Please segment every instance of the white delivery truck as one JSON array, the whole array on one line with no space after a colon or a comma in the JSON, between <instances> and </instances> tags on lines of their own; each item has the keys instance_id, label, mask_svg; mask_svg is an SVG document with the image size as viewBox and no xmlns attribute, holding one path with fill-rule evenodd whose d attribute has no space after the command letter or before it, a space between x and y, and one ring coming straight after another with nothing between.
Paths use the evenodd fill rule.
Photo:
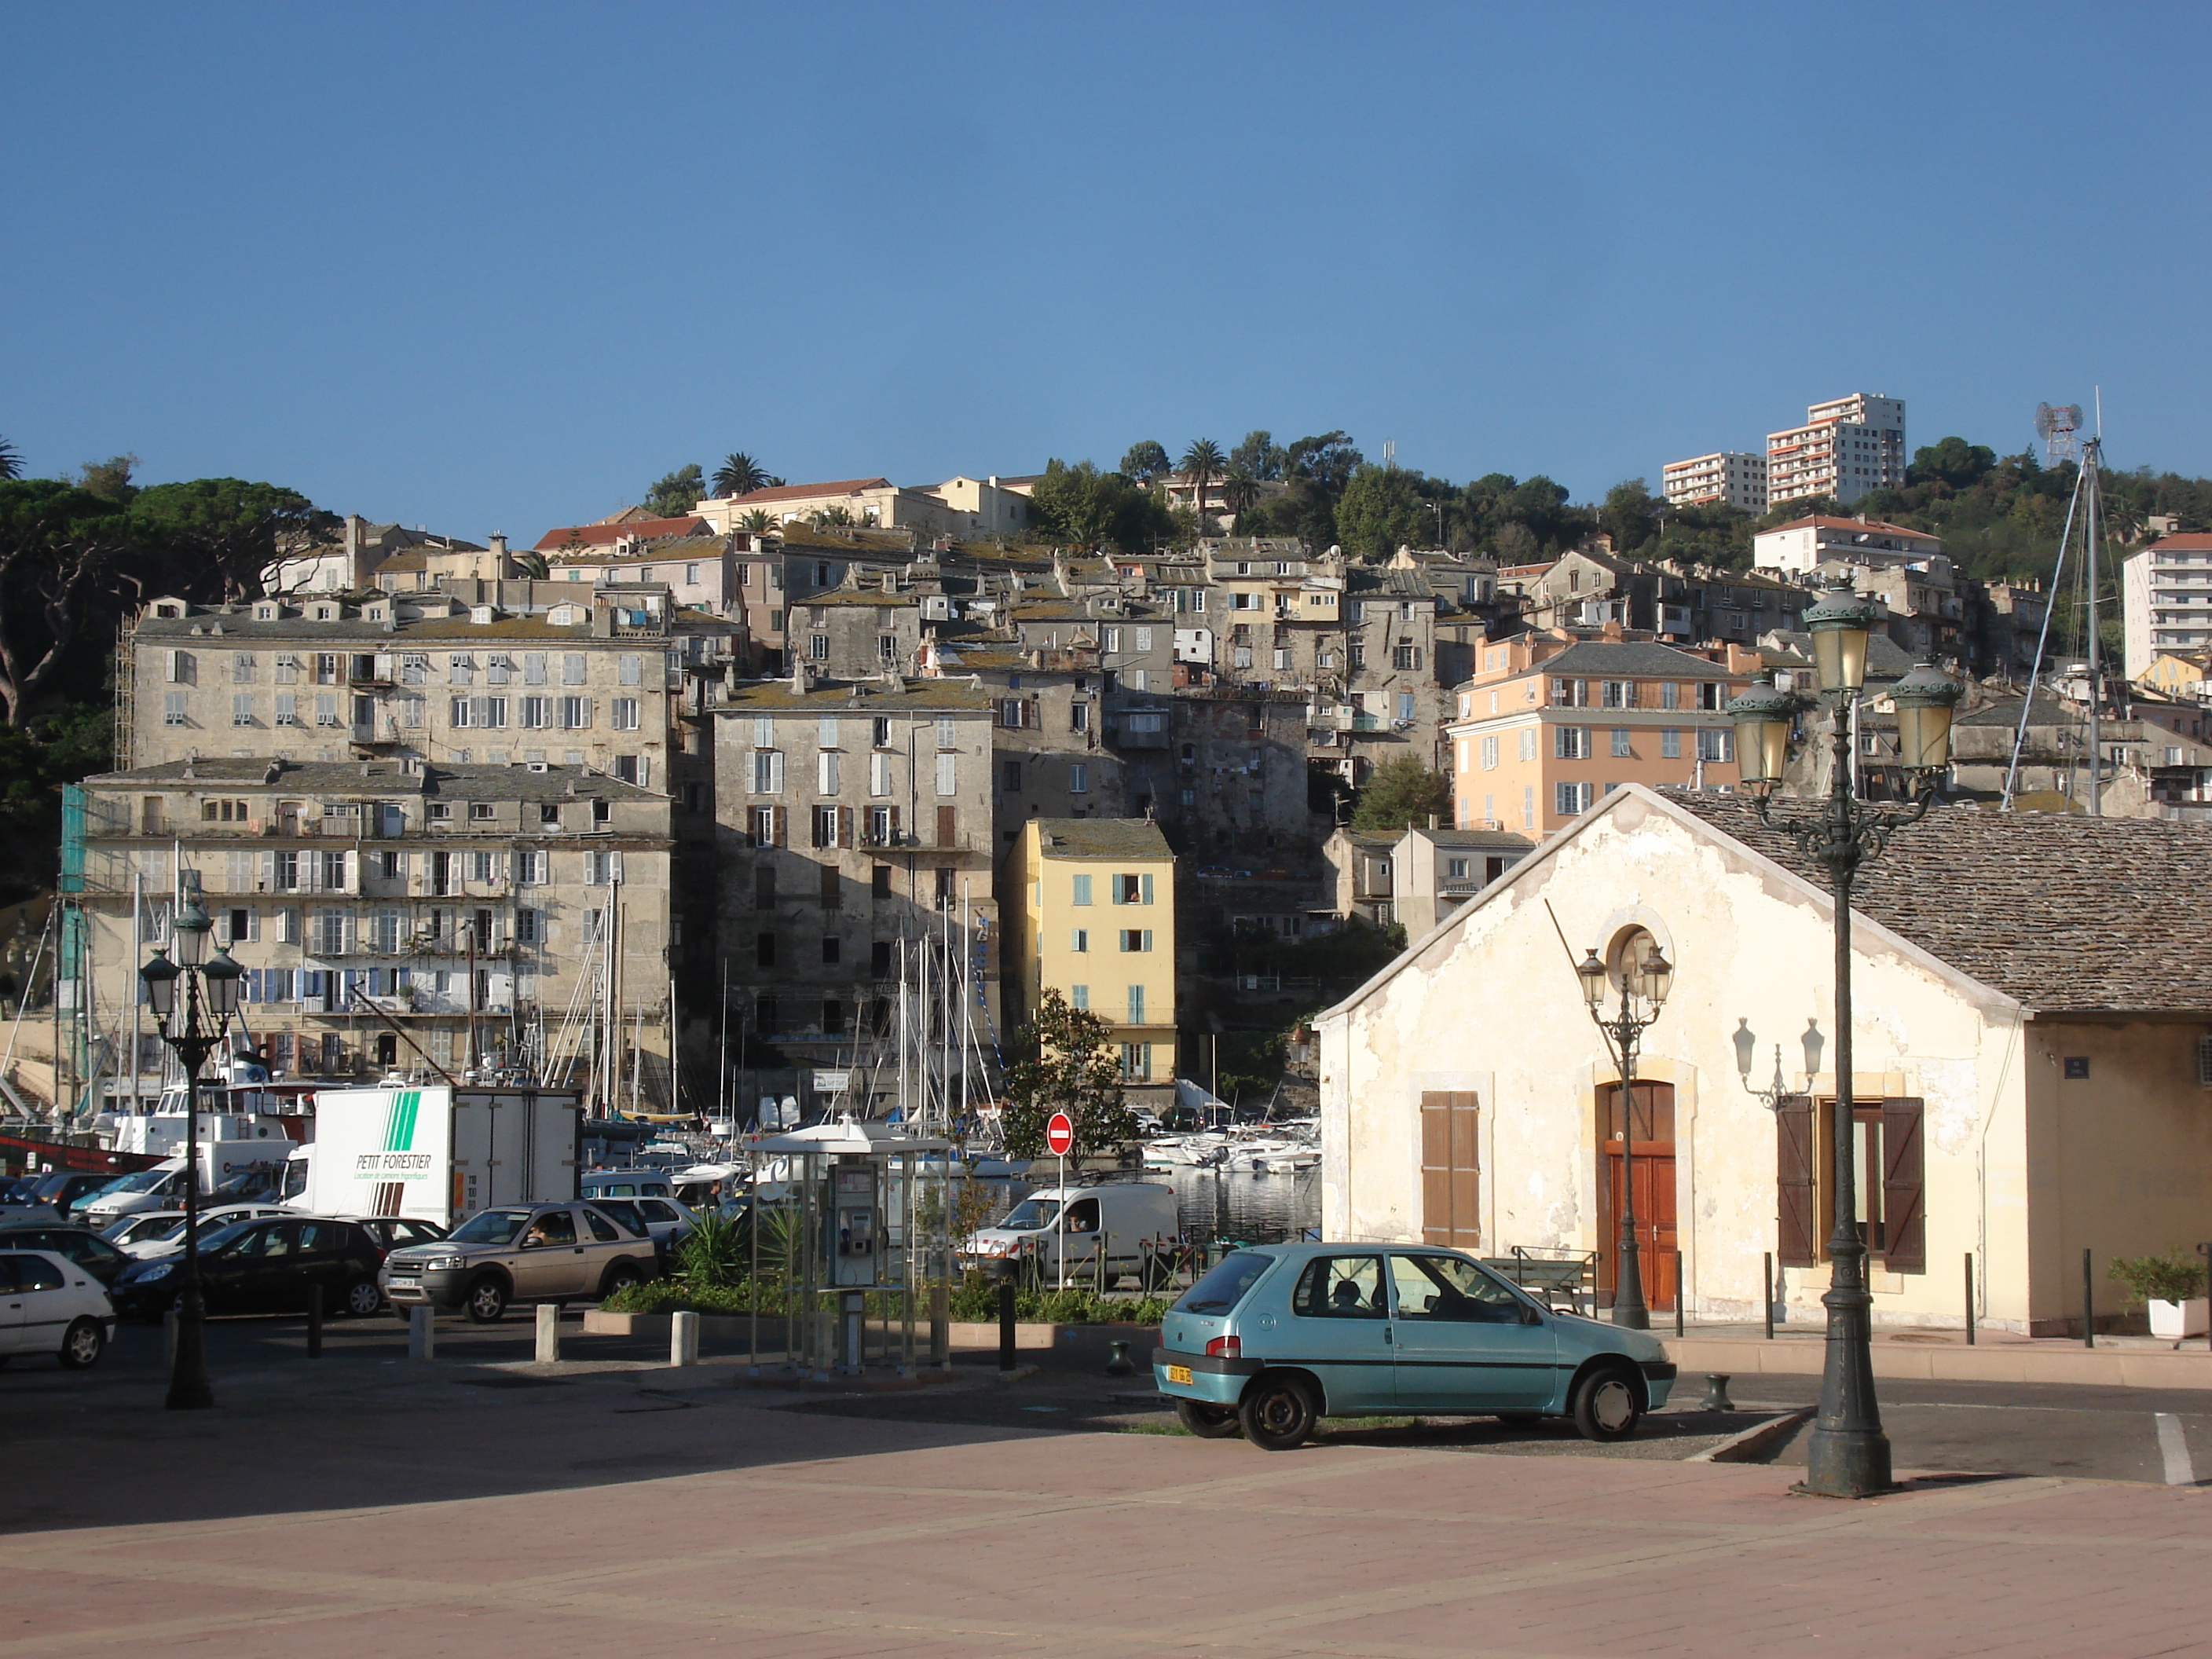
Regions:
<instances>
[{"instance_id":1,"label":"white delivery truck","mask_svg":"<svg viewBox=\"0 0 2212 1659\"><path fill-rule=\"evenodd\" d=\"M1097 1273L1097 1256L1103 1249L1107 1278L1141 1273L1148 1263L1179 1240L1180 1230L1174 1188L1158 1182L1115 1182L1091 1186L1043 1187L1030 1193L994 1225L977 1231L961 1244L960 1255L967 1265L1005 1271L1024 1255L1033 1256L1046 1276L1058 1278L1064 1258L1068 1276L1087 1278Z\"/></svg>"},{"instance_id":2,"label":"white delivery truck","mask_svg":"<svg viewBox=\"0 0 2212 1659\"><path fill-rule=\"evenodd\" d=\"M222 1197L275 1201L280 1176L295 1144L281 1134L269 1139L199 1140L200 1195L204 1204L243 1176L265 1175L265 1182L251 1183L258 1190L222 1194ZM180 1152L151 1168L130 1176L79 1206L76 1216L88 1225L101 1230L128 1215L150 1210L177 1208L182 1204L186 1186L185 1163Z\"/></svg>"},{"instance_id":3,"label":"white delivery truck","mask_svg":"<svg viewBox=\"0 0 2212 1659\"><path fill-rule=\"evenodd\" d=\"M408 1216L449 1227L488 1206L573 1200L578 1194L579 1097L572 1091L441 1085L419 1088L320 1089L316 1094L313 1142L295 1157L285 1183L289 1206L319 1215Z\"/></svg>"}]
</instances>

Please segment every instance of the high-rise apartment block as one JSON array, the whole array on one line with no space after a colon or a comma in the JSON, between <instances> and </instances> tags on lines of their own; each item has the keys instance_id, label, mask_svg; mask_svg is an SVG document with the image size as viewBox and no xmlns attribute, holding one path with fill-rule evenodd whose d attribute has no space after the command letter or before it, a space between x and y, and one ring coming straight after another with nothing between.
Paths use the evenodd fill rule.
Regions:
<instances>
[{"instance_id":1,"label":"high-rise apartment block","mask_svg":"<svg viewBox=\"0 0 2212 1659\"><path fill-rule=\"evenodd\" d=\"M1879 488L1901 488L1905 480L1906 458L1904 402L1881 396L1858 393L1808 406L1806 422L1799 428L1770 434L1767 441L1767 500L1773 504L1822 495L1846 505Z\"/></svg>"},{"instance_id":2,"label":"high-rise apartment block","mask_svg":"<svg viewBox=\"0 0 2212 1659\"><path fill-rule=\"evenodd\" d=\"M2125 675L2132 681L2142 678L2160 653L2198 653L2212 648L2212 534L2178 533L2165 536L2121 563Z\"/></svg>"},{"instance_id":3,"label":"high-rise apartment block","mask_svg":"<svg viewBox=\"0 0 2212 1659\"><path fill-rule=\"evenodd\" d=\"M1744 452L1716 452L1705 455L1667 464L1662 470L1662 489L1669 506L1682 507L1722 504L1755 514L1766 512L1768 502L1768 461L1764 454Z\"/></svg>"}]
</instances>

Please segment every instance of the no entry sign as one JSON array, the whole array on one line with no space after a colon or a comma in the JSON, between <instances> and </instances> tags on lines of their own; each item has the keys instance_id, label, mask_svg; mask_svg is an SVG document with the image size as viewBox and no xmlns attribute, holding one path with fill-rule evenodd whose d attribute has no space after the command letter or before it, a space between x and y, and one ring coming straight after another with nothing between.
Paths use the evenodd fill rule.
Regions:
<instances>
[{"instance_id":1,"label":"no entry sign","mask_svg":"<svg viewBox=\"0 0 2212 1659\"><path fill-rule=\"evenodd\" d=\"M1065 1157L1072 1149L1074 1139L1074 1127L1069 1116L1065 1112L1055 1112L1049 1119L1046 1127L1046 1140L1048 1152L1055 1157Z\"/></svg>"}]
</instances>

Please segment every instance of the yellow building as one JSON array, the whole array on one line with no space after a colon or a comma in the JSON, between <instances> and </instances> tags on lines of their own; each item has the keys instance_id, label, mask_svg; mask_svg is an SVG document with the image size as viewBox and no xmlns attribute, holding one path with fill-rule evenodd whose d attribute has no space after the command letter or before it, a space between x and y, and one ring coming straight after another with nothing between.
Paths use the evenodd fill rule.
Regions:
<instances>
[{"instance_id":1,"label":"yellow building","mask_svg":"<svg viewBox=\"0 0 2212 1659\"><path fill-rule=\"evenodd\" d=\"M1158 826L1147 819L1031 819L1002 865L1000 904L1004 924L1002 990L1011 1025L1022 1022L1048 988L1107 1021L1121 1052L1122 1077L1131 1085L1172 1086L1176 1058L1174 855Z\"/></svg>"}]
</instances>

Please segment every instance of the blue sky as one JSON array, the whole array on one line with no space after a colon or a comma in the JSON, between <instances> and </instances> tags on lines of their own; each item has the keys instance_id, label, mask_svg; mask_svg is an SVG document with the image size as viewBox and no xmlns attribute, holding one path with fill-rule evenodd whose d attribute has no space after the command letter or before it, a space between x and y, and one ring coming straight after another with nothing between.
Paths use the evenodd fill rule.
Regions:
<instances>
[{"instance_id":1,"label":"blue sky","mask_svg":"<svg viewBox=\"0 0 2212 1659\"><path fill-rule=\"evenodd\" d=\"M2034 404L2103 397L2112 461L2212 473L2207 295L2212 10L2203 7L1194 4L1174 6L220 5L16 4L0 58L0 146L9 179L0 271L0 429L39 474L134 451L144 480L227 473L291 484L333 509L517 538L615 509L671 467L744 448L791 479L1034 471L1052 454L1111 465L1131 441L1348 430L1369 454L1452 477L1547 471L1582 498L1707 447L1754 447L1814 400L1857 389L1905 397L1914 445L1955 431L2006 450L2027 447Z\"/></svg>"}]
</instances>

